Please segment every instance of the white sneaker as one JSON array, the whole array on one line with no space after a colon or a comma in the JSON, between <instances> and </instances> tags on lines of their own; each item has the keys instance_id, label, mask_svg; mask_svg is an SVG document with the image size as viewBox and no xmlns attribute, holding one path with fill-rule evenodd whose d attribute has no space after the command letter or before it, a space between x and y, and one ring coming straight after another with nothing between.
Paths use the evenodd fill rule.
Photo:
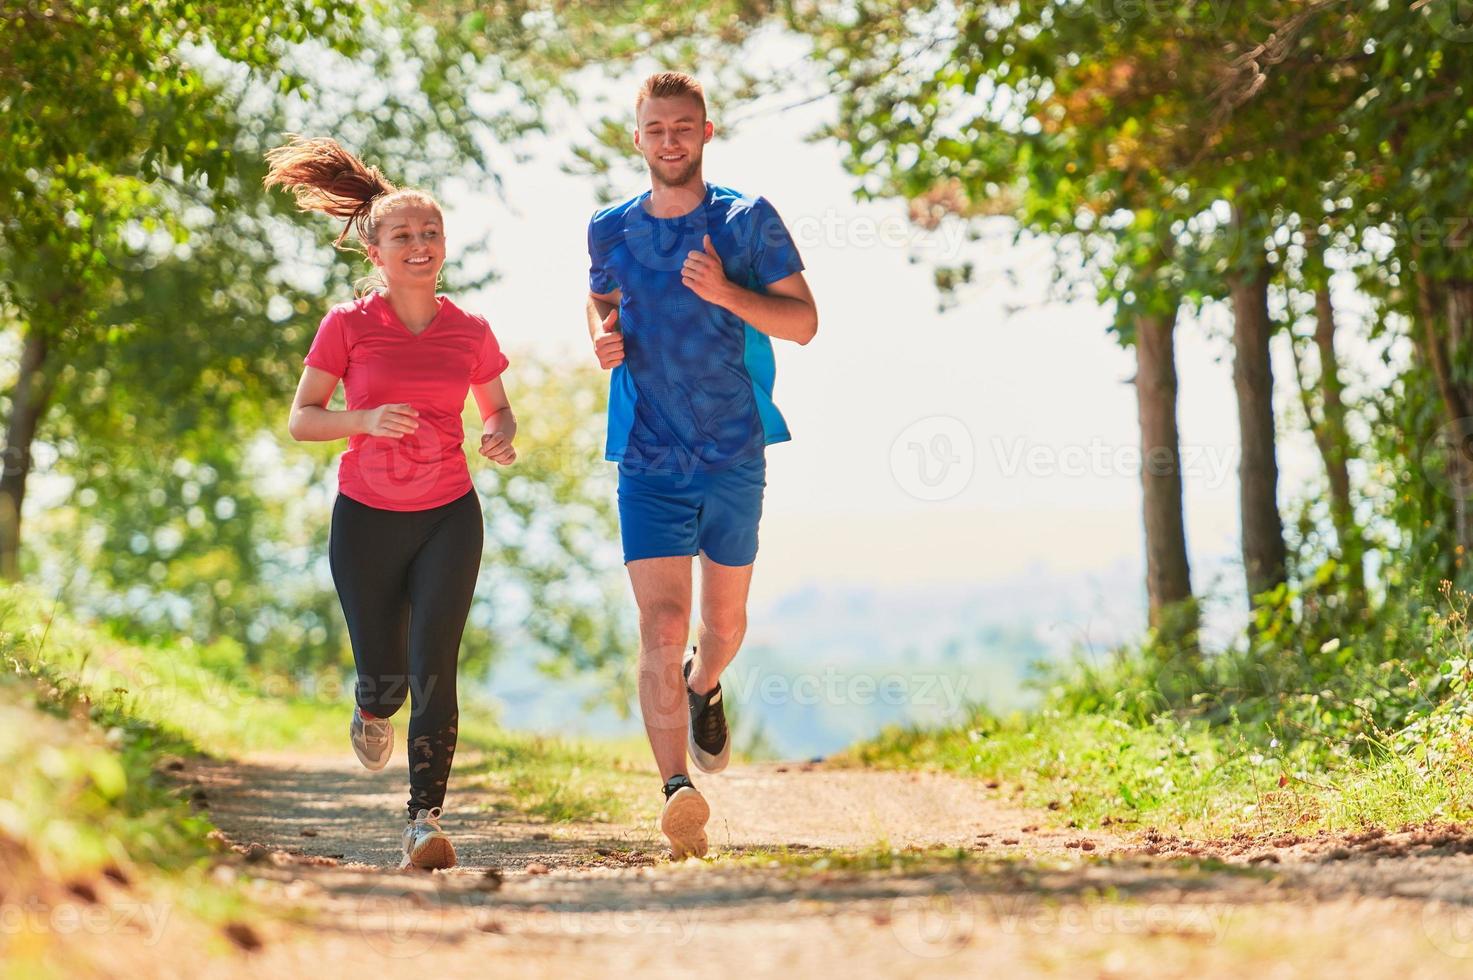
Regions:
<instances>
[{"instance_id":1,"label":"white sneaker","mask_svg":"<svg viewBox=\"0 0 1473 980\"><path fill-rule=\"evenodd\" d=\"M672 859L681 860L689 856L700 858L707 854L708 842L705 829L710 813L709 804L685 777L673 777L672 782L676 779L682 779L685 783L668 794L660 819L659 828L669 841Z\"/></svg>"},{"instance_id":2,"label":"white sneaker","mask_svg":"<svg viewBox=\"0 0 1473 980\"><path fill-rule=\"evenodd\" d=\"M452 842L442 830L438 822L442 812L441 808L437 807L430 810L419 810L413 822L406 825L403 835L403 858L400 869L412 867L431 870L453 867L456 863L456 855Z\"/></svg>"},{"instance_id":3,"label":"white sneaker","mask_svg":"<svg viewBox=\"0 0 1473 980\"><path fill-rule=\"evenodd\" d=\"M393 727L390 719L384 718L364 719L359 708L355 705L350 726L350 738L355 754L364 767L372 771L380 771L386 766L392 754L393 744Z\"/></svg>"}]
</instances>

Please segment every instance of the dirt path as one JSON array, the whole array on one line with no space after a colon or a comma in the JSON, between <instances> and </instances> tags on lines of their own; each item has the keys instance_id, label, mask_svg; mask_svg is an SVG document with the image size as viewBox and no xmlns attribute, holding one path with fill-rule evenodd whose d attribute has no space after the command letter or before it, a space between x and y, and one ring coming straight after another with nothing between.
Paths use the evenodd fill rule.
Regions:
<instances>
[{"instance_id":1,"label":"dirt path","mask_svg":"<svg viewBox=\"0 0 1473 980\"><path fill-rule=\"evenodd\" d=\"M462 867L437 874L395 872L402 790L398 774L367 775L348 757L261 755L235 763L190 763L186 776L202 784L213 818L235 845L263 845L215 873L250 877L252 893L272 907L299 910L255 927L260 949L229 949L207 968L211 974L342 976L389 970L431 977L676 975L698 966L703 976L1244 976L1469 976L1473 967L1473 837L1403 835L1202 843L1134 834L1126 837L1048 828L1048 815L1021 810L979 781L929 774L837 770L801 765L742 766L698 782L712 806L712 860L671 864L652 825L544 824L497 818L478 793L458 793L444 825L456 840ZM200 964L180 961L159 972L198 976ZM961 860L934 851L942 847L966 850Z\"/></svg>"}]
</instances>

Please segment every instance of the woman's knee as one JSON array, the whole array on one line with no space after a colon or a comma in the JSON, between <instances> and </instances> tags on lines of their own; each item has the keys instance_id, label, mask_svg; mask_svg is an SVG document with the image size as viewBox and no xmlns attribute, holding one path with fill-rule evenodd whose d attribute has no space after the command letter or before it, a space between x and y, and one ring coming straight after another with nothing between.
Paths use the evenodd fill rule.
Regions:
<instances>
[{"instance_id":1,"label":"woman's knee","mask_svg":"<svg viewBox=\"0 0 1473 980\"><path fill-rule=\"evenodd\" d=\"M441 727L458 713L458 702L456 676L457 667L453 657L437 669L412 671L409 683L409 691L412 714L417 723L426 724L430 727Z\"/></svg>"},{"instance_id":2,"label":"woman's knee","mask_svg":"<svg viewBox=\"0 0 1473 980\"><path fill-rule=\"evenodd\" d=\"M407 678L400 676L369 676L359 675L355 693L357 706L363 711L380 718L390 718L401 709L409 696Z\"/></svg>"}]
</instances>

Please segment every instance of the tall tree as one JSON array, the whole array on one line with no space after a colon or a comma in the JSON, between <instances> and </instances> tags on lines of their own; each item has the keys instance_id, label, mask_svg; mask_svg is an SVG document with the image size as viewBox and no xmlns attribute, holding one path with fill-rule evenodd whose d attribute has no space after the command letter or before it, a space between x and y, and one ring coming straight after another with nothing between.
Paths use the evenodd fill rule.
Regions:
<instances>
[{"instance_id":1,"label":"tall tree","mask_svg":"<svg viewBox=\"0 0 1473 980\"><path fill-rule=\"evenodd\" d=\"M1331 274L1325 258L1327 249L1318 227L1313 224L1305 230L1304 256L1299 273L1304 286L1312 295L1313 334L1305 344L1292 330L1290 347L1302 408L1324 467L1329 491L1329 515L1335 538L1335 556L1346 570L1349 601L1358 609L1365 606L1364 539L1354 511L1349 463L1356 453L1349 430L1348 413L1336 336L1338 324L1331 289ZM1316 353L1317 375L1311 379L1300 347L1312 345Z\"/></svg>"},{"instance_id":2,"label":"tall tree","mask_svg":"<svg viewBox=\"0 0 1473 980\"><path fill-rule=\"evenodd\" d=\"M0 144L7 148L0 165L0 300L20 335L23 356L9 395L4 474L0 481L0 577L18 576L21 518L37 433L68 368L85 352L113 342L111 314L125 286L122 271L133 241L156 231L183 240L190 232L175 195L155 190L157 183L225 190L233 165L231 151L240 120L221 83L185 57L186 49L206 50L252 74L281 73L288 86L300 79L280 68L291 45L313 40L340 52L357 49L358 5L336 0L295 0L271 4L240 0L212 5L209 23L191 23L189 13L163 1L101 5L27 0L0 10Z\"/></svg>"},{"instance_id":3,"label":"tall tree","mask_svg":"<svg viewBox=\"0 0 1473 980\"><path fill-rule=\"evenodd\" d=\"M1114 308L1114 331L1135 351L1149 620L1179 638L1194 634L1196 622L1184 526L1173 336L1179 307L1187 295L1176 250L1174 225L1194 212L1190 186L1181 182L1170 165L1187 151L1176 142L1190 112L1177 92L1193 66L1191 52L1155 40L1142 45L1134 25L1056 4L961 7L898 3L871 4L808 24L818 43L818 57L841 77L839 122L830 131L848 146L848 163L867 195L897 195L965 219L1005 213L1024 231L1048 236L1060 244L1057 274L1068 292L1083 286Z\"/></svg>"},{"instance_id":4,"label":"tall tree","mask_svg":"<svg viewBox=\"0 0 1473 980\"><path fill-rule=\"evenodd\" d=\"M1136 319L1134 345L1137 360L1135 381L1142 456L1141 472L1149 625L1162 628L1173 612L1192 600L1182 500L1183 495L1177 410L1177 379L1174 344L1177 309L1168 312L1144 313Z\"/></svg>"},{"instance_id":5,"label":"tall tree","mask_svg":"<svg viewBox=\"0 0 1473 980\"><path fill-rule=\"evenodd\" d=\"M1286 552L1277 499L1278 479L1270 340L1275 329L1269 311L1270 266L1261 245L1255 240L1251 222L1245 222L1242 212L1235 207L1233 220L1240 238L1245 240L1245 267L1231 271L1228 278L1233 316L1234 381L1240 432L1240 466L1239 473L1242 555L1250 600L1286 580Z\"/></svg>"}]
</instances>

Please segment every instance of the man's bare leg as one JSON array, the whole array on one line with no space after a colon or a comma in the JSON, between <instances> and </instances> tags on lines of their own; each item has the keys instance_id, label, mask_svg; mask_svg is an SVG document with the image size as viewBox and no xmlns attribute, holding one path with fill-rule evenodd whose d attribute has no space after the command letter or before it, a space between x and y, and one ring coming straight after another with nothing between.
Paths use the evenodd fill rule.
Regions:
<instances>
[{"instance_id":1,"label":"man's bare leg","mask_svg":"<svg viewBox=\"0 0 1473 980\"><path fill-rule=\"evenodd\" d=\"M663 557L630 561L627 567L639 612L640 642L639 665L639 699L646 732L663 782L688 771L687 758L688 703L682 673L682 656L689 639L692 598L692 569L690 557Z\"/></svg>"},{"instance_id":2,"label":"man's bare leg","mask_svg":"<svg viewBox=\"0 0 1473 980\"><path fill-rule=\"evenodd\" d=\"M701 553L701 619L697 634L697 653L688 682L690 689L699 694L710 693L719 682L722 673L732 661L739 650L746 631L748 594L754 566L750 564L738 567L720 565Z\"/></svg>"}]
</instances>

